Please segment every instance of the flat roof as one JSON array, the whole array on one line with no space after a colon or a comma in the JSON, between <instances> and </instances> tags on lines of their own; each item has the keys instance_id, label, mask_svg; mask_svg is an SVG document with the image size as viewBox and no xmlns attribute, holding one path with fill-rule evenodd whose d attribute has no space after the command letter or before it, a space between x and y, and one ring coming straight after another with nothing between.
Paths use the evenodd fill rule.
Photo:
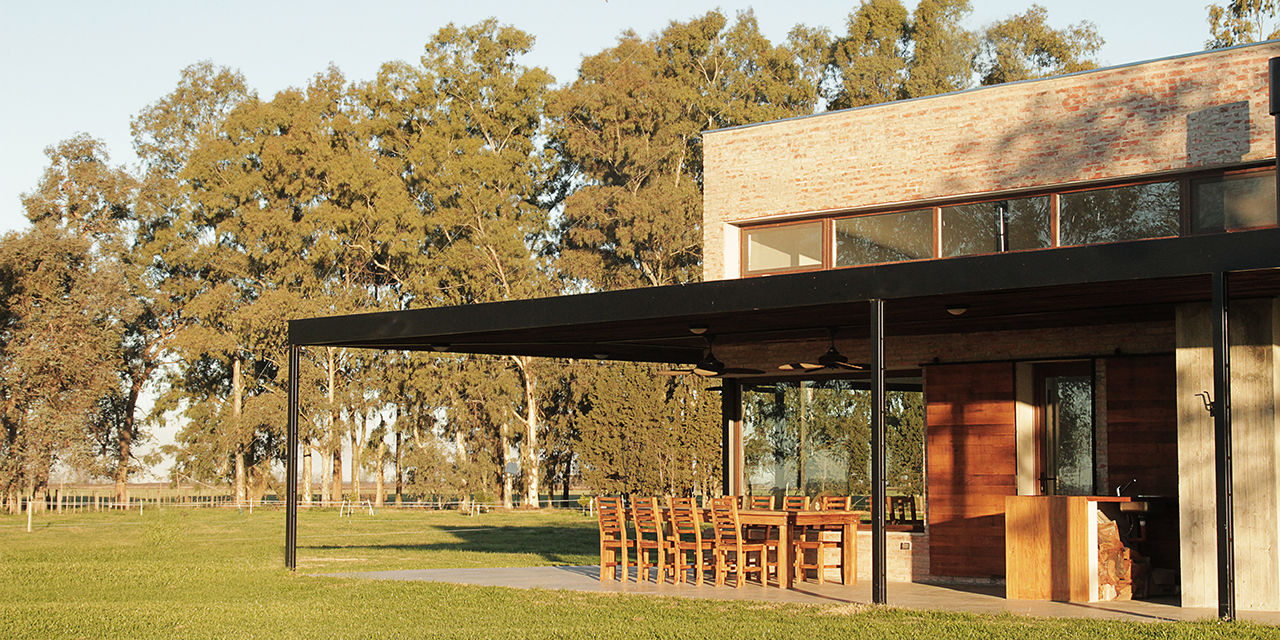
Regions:
<instances>
[{"instance_id":1,"label":"flat roof","mask_svg":"<svg viewBox=\"0 0 1280 640\"><path fill-rule=\"evenodd\" d=\"M706 340L688 330L693 325L707 326L706 335L742 341L825 337L830 327L866 336L869 299L886 299L886 330L889 335L973 331L1133 320L1167 312L1175 303L1208 299L1210 272L1247 272L1232 280L1233 297L1280 295L1280 228L879 265L523 300L290 320L289 344L694 364L703 356ZM965 303L971 310L959 318L944 313L951 303Z\"/></svg>"}]
</instances>

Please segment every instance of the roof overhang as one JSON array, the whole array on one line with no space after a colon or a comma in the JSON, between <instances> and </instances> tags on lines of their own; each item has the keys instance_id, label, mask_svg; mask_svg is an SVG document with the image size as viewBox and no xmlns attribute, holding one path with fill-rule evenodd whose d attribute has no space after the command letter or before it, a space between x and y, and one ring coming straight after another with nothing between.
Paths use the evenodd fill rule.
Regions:
<instances>
[{"instance_id":1,"label":"roof overhang","mask_svg":"<svg viewBox=\"0 0 1280 640\"><path fill-rule=\"evenodd\" d=\"M1209 299L1211 272L1233 272L1232 291L1235 298L1280 295L1280 229L1268 229L914 262L524 300L292 320L289 324L290 344L693 364L701 358L707 341L689 330L701 326L718 341L770 340L802 338L824 339L830 328L865 336L868 324L867 300L885 299L887 334L937 333L1109 322L1168 316L1175 303ZM944 308L959 303L969 308L962 317L951 316Z\"/></svg>"}]
</instances>

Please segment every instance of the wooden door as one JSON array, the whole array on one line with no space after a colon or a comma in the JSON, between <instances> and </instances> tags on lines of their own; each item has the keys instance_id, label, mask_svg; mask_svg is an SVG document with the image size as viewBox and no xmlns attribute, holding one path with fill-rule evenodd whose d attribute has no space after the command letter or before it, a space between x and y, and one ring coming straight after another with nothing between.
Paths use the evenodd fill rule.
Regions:
<instances>
[{"instance_id":1,"label":"wooden door","mask_svg":"<svg viewBox=\"0 0 1280 640\"><path fill-rule=\"evenodd\" d=\"M1011 362L928 366L925 371L927 479L927 516L930 550L930 574L942 576L1001 577L1005 572L1004 527L1005 496L1016 495L1015 410L1014 367Z\"/></svg>"}]
</instances>

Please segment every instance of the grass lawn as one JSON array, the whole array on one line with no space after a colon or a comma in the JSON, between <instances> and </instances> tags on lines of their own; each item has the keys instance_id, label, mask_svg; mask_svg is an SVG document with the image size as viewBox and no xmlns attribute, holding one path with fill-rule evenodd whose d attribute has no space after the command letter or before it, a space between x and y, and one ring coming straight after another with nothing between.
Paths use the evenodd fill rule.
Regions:
<instances>
[{"instance_id":1,"label":"grass lawn","mask_svg":"<svg viewBox=\"0 0 1280 640\"><path fill-rule=\"evenodd\" d=\"M411 568L588 564L595 561L595 522L575 513L493 513L470 518L450 512L392 512L338 518L336 511L302 512L299 522L298 576L282 569L283 513L274 511L170 510L38 517L34 532L25 533L25 517L0 516L0 638L599 638L1010 638L1278 638L1280 630L1251 624L1123 623L923 612L842 605L789 605L396 582L310 577L303 572Z\"/></svg>"}]
</instances>

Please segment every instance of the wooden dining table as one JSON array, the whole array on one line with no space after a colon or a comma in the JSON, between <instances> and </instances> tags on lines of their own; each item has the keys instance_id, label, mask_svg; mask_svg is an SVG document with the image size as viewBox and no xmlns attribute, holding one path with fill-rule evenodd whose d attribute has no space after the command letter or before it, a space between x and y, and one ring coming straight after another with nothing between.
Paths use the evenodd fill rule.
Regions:
<instances>
[{"instance_id":1,"label":"wooden dining table","mask_svg":"<svg viewBox=\"0 0 1280 640\"><path fill-rule=\"evenodd\" d=\"M779 588L790 589L794 583L794 548L792 540L799 530L806 527L821 527L841 531L841 571L842 584L851 585L856 581L856 531L864 512L837 510L808 510L794 511L751 509L740 509L738 513L740 525L776 527L778 531L779 543ZM709 521L709 512L703 509L704 523Z\"/></svg>"}]
</instances>

